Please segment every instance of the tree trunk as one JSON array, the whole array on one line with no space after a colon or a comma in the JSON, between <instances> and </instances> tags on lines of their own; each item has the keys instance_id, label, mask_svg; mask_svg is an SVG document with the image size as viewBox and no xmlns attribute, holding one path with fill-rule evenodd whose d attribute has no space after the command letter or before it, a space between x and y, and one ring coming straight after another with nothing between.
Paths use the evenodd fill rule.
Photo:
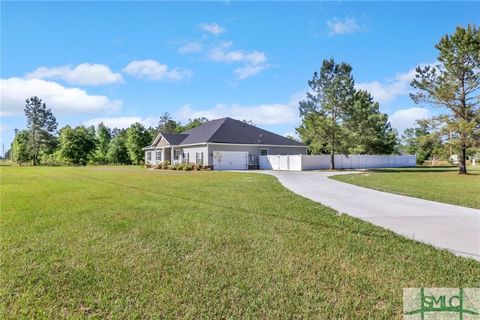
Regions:
<instances>
[{"instance_id":1,"label":"tree trunk","mask_svg":"<svg viewBox=\"0 0 480 320\"><path fill-rule=\"evenodd\" d=\"M466 145L462 143L461 152L459 164L459 174L467 174L466 159Z\"/></svg>"}]
</instances>

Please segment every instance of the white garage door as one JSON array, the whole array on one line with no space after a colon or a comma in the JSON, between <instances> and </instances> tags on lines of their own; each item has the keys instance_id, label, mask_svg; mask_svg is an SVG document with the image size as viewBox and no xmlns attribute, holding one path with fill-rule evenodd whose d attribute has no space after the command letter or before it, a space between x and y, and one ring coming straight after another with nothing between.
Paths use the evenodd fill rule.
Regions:
<instances>
[{"instance_id":1,"label":"white garage door","mask_svg":"<svg viewBox=\"0 0 480 320\"><path fill-rule=\"evenodd\" d=\"M248 152L218 151L213 152L214 164L214 170L248 170Z\"/></svg>"}]
</instances>

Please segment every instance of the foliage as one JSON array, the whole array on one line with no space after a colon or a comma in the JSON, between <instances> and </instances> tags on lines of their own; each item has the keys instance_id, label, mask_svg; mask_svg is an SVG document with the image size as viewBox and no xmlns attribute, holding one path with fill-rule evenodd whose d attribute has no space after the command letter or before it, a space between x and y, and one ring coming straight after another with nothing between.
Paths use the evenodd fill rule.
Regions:
<instances>
[{"instance_id":1,"label":"foliage","mask_svg":"<svg viewBox=\"0 0 480 320\"><path fill-rule=\"evenodd\" d=\"M30 133L26 130L22 130L20 131L16 130L15 136L11 146L11 160L21 165L23 163L31 161L31 156L28 150L28 141Z\"/></svg>"},{"instance_id":2,"label":"foliage","mask_svg":"<svg viewBox=\"0 0 480 320\"><path fill-rule=\"evenodd\" d=\"M460 152L459 174L467 173L466 162L467 149L480 144L480 98L479 94L480 86L480 29L473 25L468 25L468 28L458 27L453 35L445 35L435 47L438 51L437 63L433 66L417 67L415 78L411 84L416 90L411 96L415 103L428 103L450 110L445 116L448 129L455 134L451 140Z\"/></svg>"},{"instance_id":3,"label":"foliage","mask_svg":"<svg viewBox=\"0 0 480 320\"><path fill-rule=\"evenodd\" d=\"M121 131L116 130L115 135L112 139L109 145L107 153L107 157L108 163L113 164L131 164L131 162L126 145L126 130L119 130Z\"/></svg>"},{"instance_id":4,"label":"foliage","mask_svg":"<svg viewBox=\"0 0 480 320\"><path fill-rule=\"evenodd\" d=\"M110 142L111 142L112 136L111 130L107 127L102 122L97 126L96 135L96 141L97 143L95 152L93 156L94 162L100 164L107 164L108 162L107 155Z\"/></svg>"},{"instance_id":5,"label":"foliage","mask_svg":"<svg viewBox=\"0 0 480 320\"><path fill-rule=\"evenodd\" d=\"M303 141L308 142L313 146L312 151L329 151L331 158L331 169L335 169L334 158L334 154L339 152L344 153L348 153L348 146L346 137L347 133L342 123L347 118L355 93L353 76L351 75L352 67L346 63L337 64L333 59L324 60L321 67L320 73L314 72L313 78L308 82L311 92L307 92L307 99L300 102L300 115L302 118L302 125L296 129Z\"/></svg>"},{"instance_id":6,"label":"foliage","mask_svg":"<svg viewBox=\"0 0 480 320\"><path fill-rule=\"evenodd\" d=\"M182 126L180 126L181 128L181 132L192 129L201 125L209 121L208 120L208 119L204 117L199 118L189 119L188 123L186 125Z\"/></svg>"},{"instance_id":7,"label":"foliage","mask_svg":"<svg viewBox=\"0 0 480 320\"><path fill-rule=\"evenodd\" d=\"M432 164L434 164L436 160L441 158L446 159L446 147L443 142L442 137L441 130L437 127L438 123L433 120L423 119L416 121L416 127L406 129L402 136L403 152L409 154L415 154L417 157L417 164L423 164L427 159L432 159Z\"/></svg>"},{"instance_id":8,"label":"foliage","mask_svg":"<svg viewBox=\"0 0 480 320\"><path fill-rule=\"evenodd\" d=\"M349 112L349 116L345 124L349 133L349 153L358 154L392 154L397 144L396 131L391 126L388 120L388 115L380 112L378 102L374 102L373 97L367 91L361 90L357 90L355 94L352 107Z\"/></svg>"},{"instance_id":9,"label":"foliage","mask_svg":"<svg viewBox=\"0 0 480 320\"><path fill-rule=\"evenodd\" d=\"M183 162L171 165L169 161L165 161L153 167L156 169L161 169L165 170L166 169L170 170L195 171L209 170L212 169L208 166L205 166L201 164L191 163L183 163Z\"/></svg>"},{"instance_id":10,"label":"foliage","mask_svg":"<svg viewBox=\"0 0 480 320\"><path fill-rule=\"evenodd\" d=\"M378 103L373 101L372 97L367 91L355 91L351 65L344 63L336 64L333 59L324 60L319 74L315 72L313 78L309 83L311 91L307 93L307 100L301 101L299 107L302 124L296 129L302 141L309 146L310 152L314 154L324 154L329 153L331 157L331 169L335 167L333 154L337 153L350 154L390 154L394 152L397 144L396 133L391 127L386 114L380 112Z\"/></svg>"},{"instance_id":11,"label":"foliage","mask_svg":"<svg viewBox=\"0 0 480 320\"><path fill-rule=\"evenodd\" d=\"M27 128L29 132L28 143L28 150L34 165L38 164L39 153L43 150L47 152L55 149L55 139L53 135L57 127L57 122L50 109L49 110L39 97L35 96L26 100L26 103L24 111L27 119Z\"/></svg>"},{"instance_id":12,"label":"foliage","mask_svg":"<svg viewBox=\"0 0 480 320\"><path fill-rule=\"evenodd\" d=\"M92 153L94 152L96 145L94 128L87 128L83 126L72 128L68 125L60 130L60 135L59 142L60 140L59 151L60 157L68 163L75 165L85 165L87 164Z\"/></svg>"},{"instance_id":13,"label":"foliage","mask_svg":"<svg viewBox=\"0 0 480 320\"><path fill-rule=\"evenodd\" d=\"M62 166L67 165L72 163L67 162L63 159L61 154L59 150L54 151L56 152L50 153L43 153L41 152L39 157L40 161L41 164L45 166Z\"/></svg>"},{"instance_id":14,"label":"foliage","mask_svg":"<svg viewBox=\"0 0 480 320\"><path fill-rule=\"evenodd\" d=\"M149 132L142 124L138 123L134 123L127 129L126 134L126 145L129 157L132 163L137 164L141 164L144 162L144 158L145 152L141 149L146 146L151 142L152 138Z\"/></svg>"},{"instance_id":15,"label":"foliage","mask_svg":"<svg viewBox=\"0 0 480 320\"><path fill-rule=\"evenodd\" d=\"M181 131L180 124L173 120L170 114L166 112L160 117L158 124L157 130L158 132L169 133L176 133L180 131Z\"/></svg>"}]
</instances>

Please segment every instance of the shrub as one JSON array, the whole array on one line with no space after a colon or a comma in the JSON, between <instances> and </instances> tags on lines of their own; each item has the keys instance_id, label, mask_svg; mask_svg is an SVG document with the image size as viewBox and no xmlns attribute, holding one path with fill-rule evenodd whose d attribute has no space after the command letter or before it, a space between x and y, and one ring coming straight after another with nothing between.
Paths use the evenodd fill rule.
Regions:
<instances>
[{"instance_id":1,"label":"shrub","mask_svg":"<svg viewBox=\"0 0 480 320\"><path fill-rule=\"evenodd\" d=\"M167 160L160 163L160 169L167 170L170 165L170 161Z\"/></svg>"},{"instance_id":2,"label":"shrub","mask_svg":"<svg viewBox=\"0 0 480 320\"><path fill-rule=\"evenodd\" d=\"M190 171L194 169L194 166L190 163L187 163L183 164L183 168L182 166L183 171Z\"/></svg>"}]
</instances>

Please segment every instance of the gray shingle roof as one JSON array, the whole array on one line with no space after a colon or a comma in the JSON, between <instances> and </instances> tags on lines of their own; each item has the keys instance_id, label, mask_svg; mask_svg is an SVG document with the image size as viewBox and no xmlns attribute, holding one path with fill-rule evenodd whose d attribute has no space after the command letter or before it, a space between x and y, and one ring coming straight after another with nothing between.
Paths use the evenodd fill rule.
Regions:
<instances>
[{"instance_id":1,"label":"gray shingle roof","mask_svg":"<svg viewBox=\"0 0 480 320\"><path fill-rule=\"evenodd\" d=\"M162 136L167 140L170 145L178 145L188 136L187 134L169 133L161 133Z\"/></svg>"},{"instance_id":2,"label":"gray shingle roof","mask_svg":"<svg viewBox=\"0 0 480 320\"><path fill-rule=\"evenodd\" d=\"M299 142L274 133L231 118L226 117L209 121L199 126L183 132L181 134L171 133L162 133L162 136L172 145L183 145L207 143L249 144L272 145L299 146L306 146Z\"/></svg>"},{"instance_id":3,"label":"gray shingle roof","mask_svg":"<svg viewBox=\"0 0 480 320\"><path fill-rule=\"evenodd\" d=\"M181 145L189 144L204 143L208 142L215 143L248 144L281 145L290 145L303 146L305 145L299 142L274 133L231 118L225 118L212 120L202 125L186 131L182 133L189 135L182 141Z\"/></svg>"}]
</instances>

